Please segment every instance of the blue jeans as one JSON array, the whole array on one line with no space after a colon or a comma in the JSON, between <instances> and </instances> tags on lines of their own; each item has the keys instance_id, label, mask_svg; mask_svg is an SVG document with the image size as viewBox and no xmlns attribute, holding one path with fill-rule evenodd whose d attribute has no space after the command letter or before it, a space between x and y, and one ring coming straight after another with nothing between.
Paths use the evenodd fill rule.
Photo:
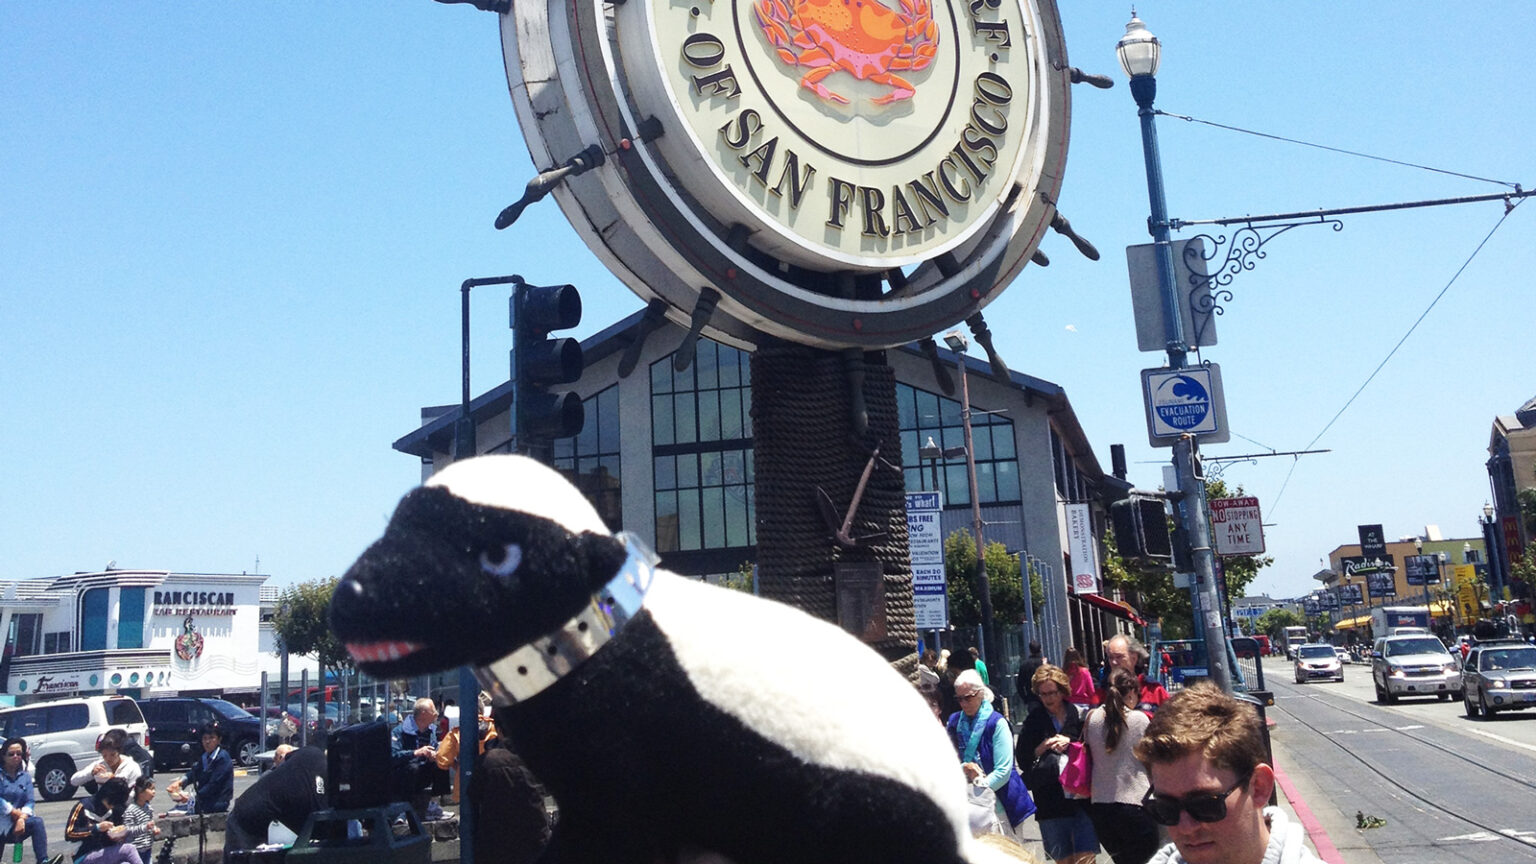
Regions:
<instances>
[{"instance_id":1,"label":"blue jeans","mask_svg":"<svg viewBox=\"0 0 1536 864\"><path fill-rule=\"evenodd\" d=\"M7 818L6 822L11 825L0 838L0 852L4 852L4 844L8 842L19 843L27 837L31 838L35 859L40 864L48 858L47 850L48 842L43 818L35 815L26 817L22 835L18 837L15 832L13 822Z\"/></svg>"}]
</instances>

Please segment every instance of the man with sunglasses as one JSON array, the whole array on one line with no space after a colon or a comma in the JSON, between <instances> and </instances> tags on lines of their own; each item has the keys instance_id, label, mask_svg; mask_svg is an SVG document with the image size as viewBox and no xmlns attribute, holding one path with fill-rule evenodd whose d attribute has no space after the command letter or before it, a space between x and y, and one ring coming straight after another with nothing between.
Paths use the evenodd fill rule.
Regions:
<instances>
[{"instance_id":1,"label":"man with sunglasses","mask_svg":"<svg viewBox=\"0 0 1536 864\"><path fill-rule=\"evenodd\" d=\"M1277 861L1286 864L1322 864L1306 846L1301 826L1292 825L1281 808L1266 806L1275 785L1274 769L1266 763L1262 723L1255 709L1205 682L1183 690L1161 706L1134 752L1148 770L1151 786L1142 804L1155 821L1166 827L1172 843L1153 856L1147 864L1258 864Z\"/></svg>"}]
</instances>

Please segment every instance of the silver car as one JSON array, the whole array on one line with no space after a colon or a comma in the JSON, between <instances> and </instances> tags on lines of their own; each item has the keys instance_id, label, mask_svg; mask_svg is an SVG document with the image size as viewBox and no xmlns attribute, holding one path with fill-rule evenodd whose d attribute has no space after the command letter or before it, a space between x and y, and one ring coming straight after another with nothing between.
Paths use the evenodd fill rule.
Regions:
<instances>
[{"instance_id":1,"label":"silver car","mask_svg":"<svg viewBox=\"0 0 1536 864\"><path fill-rule=\"evenodd\" d=\"M1499 710L1517 710L1536 707L1536 647L1517 640L1480 642L1471 647L1461 674L1465 711L1468 718L1480 715L1491 718Z\"/></svg>"},{"instance_id":2,"label":"silver car","mask_svg":"<svg viewBox=\"0 0 1536 864\"><path fill-rule=\"evenodd\" d=\"M1372 650L1372 677L1378 702L1390 704L1403 695L1433 695L1442 700L1461 697L1462 687L1459 663L1436 637L1429 635L1397 635L1377 639Z\"/></svg>"},{"instance_id":3,"label":"silver car","mask_svg":"<svg viewBox=\"0 0 1536 864\"><path fill-rule=\"evenodd\" d=\"M1317 678L1323 678L1341 682L1345 679L1342 663L1333 646L1326 644L1304 644L1297 648L1294 666L1295 681L1299 684Z\"/></svg>"}]
</instances>

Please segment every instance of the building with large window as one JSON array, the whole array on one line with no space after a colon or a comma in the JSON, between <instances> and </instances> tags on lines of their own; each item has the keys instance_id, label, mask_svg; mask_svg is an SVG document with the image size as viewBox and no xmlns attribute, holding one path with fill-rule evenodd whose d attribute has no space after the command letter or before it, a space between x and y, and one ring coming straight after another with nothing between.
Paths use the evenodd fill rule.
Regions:
<instances>
[{"instance_id":1,"label":"building with large window","mask_svg":"<svg viewBox=\"0 0 1536 864\"><path fill-rule=\"evenodd\" d=\"M19 705L47 697L117 693L140 697L186 694L219 696L257 692L263 671L275 677L280 664L270 622L278 591L265 587L266 575L173 573L166 571L108 569L59 577L6 582L0 602L0 632L5 635L6 654L0 674L3 695ZM295 676L301 668L316 669L313 662L297 657L291 667Z\"/></svg>"},{"instance_id":2,"label":"building with large window","mask_svg":"<svg viewBox=\"0 0 1536 864\"><path fill-rule=\"evenodd\" d=\"M636 313L584 341L585 373L572 387L585 401L587 423L579 436L556 442L555 465L573 476L612 530L632 530L661 553L664 565L681 574L710 577L737 572L756 557L753 426L750 357L742 350L701 338L693 364L676 372L672 354L684 331L667 322L647 338L631 375L621 378L618 369L641 314ZM1061 386L1015 372L998 382L985 361L967 357L978 495L988 543L1001 542L1009 551L1034 558L1050 575L1047 604L1058 633L1094 655L1107 632L1136 612L1115 599L1075 597L1068 592L1064 505L1074 502L1093 503L1098 536L1103 536L1102 501L1127 487L1103 472ZM895 371L904 474L909 492L936 488L943 493L942 529L945 535L971 526L971 498L964 455L925 460L919 455L930 438L941 451L964 446L960 400L942 394L929 359L911 347L889 350L886 358ZM458 405L423 409L423 424L395 442L394 448L421 458L423 480L452 461L453 433L463 411ZM509 452L512 387L509 381L470 401L478 453ZM940 358L953 370L956 356L940 348ZM999 622L1018 641L1017 622Z\"/></svg>"}]
</instances>

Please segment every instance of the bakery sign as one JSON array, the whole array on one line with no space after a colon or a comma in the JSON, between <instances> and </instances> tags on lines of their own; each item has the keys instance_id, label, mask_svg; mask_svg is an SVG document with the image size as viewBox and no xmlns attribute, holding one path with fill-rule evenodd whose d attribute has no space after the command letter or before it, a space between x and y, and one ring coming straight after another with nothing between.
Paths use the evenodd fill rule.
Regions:
<instances>
[{"instance_id":1,"label":"bakery sign","mask_svg":"<svg viewBox=\"0 0 1536 864\"><path fill-rule=\"evenodd\" d=\"M1067 146L1069 66L1053 0L633 0L623 3L576 0L569 3L518 3L502 17L503 45L513 100L537 169L550 171L584 152L602 151L596 166L555 188L555 196L582 238L639 295L666 300L674 317L690 317L704 295L719 308L707 327L729 341L751 341L759 331L822 347L895 345L919 339L959 322L989 302L1028 262L1055 213Z\"/></svg>"},{"instance_id":2,"label":"bakery sign","mask_svg":"<svg viewBox=\"0 0 1536 864\"><path fill-rule=\"evenodd\" d=\"M199 616L232 616L237 613L234 592L199 590L154 590L152 594L152 615L157 616L172 616L176 617Z\"/></svg>"}]
</instances>

